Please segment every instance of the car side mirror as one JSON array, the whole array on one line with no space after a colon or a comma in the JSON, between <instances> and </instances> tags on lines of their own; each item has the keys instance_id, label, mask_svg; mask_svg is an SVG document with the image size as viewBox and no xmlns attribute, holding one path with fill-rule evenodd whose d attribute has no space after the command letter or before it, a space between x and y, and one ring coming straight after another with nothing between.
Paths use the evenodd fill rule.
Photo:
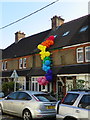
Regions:
<instances>
[{"instance_id":1,"label":"car side mirror","mask_svg":"<svg viewBox=\"0 0 90 120\"><path fill-rule=\"evenodd\" d=\"M7 100L8 97L5 97L4 100Z\"/></svg>"}]
</instances>

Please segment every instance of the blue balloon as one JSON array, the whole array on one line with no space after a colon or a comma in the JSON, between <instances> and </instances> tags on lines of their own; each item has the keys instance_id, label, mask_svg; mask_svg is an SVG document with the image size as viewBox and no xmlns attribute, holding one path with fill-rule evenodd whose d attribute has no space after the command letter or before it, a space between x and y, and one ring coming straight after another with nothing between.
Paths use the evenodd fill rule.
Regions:
<instances>
[{"instance_id":1,"label":"blue balloon","mask_svg":"<svg viewBox=\"0 0 90 120\"><path fill-rule=\"evenodd\" d=\"M47 66L49 66L51 63L51 61L49 60L47 60L43 63Z\"/></svg>"},{"instance_id":2,"label":"blue balloon","mask_svg":"<svg viewBox=\"0 0 90 120\"><path fill-rule=\"evenodd\" d=\"M43 64L42 70L43 69L46 73L49 69L50 71L50 66L47 66Z\"/></svg>"}]
</instances>

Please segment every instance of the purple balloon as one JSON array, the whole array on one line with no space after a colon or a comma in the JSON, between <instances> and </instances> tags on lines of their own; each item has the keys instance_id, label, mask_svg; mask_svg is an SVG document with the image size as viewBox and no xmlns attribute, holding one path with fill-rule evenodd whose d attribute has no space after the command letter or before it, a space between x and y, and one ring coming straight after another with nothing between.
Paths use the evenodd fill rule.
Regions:
<instances>
[{"instance_id":1,"label":"purple balloon","mask_svg":"<svg viewBox=\"0 0 90 120\"><path fill-rule=\"evenodd\" d=\"M46 76L47 81L51 82L52 80L52 76Z\"/></svg>"},{"instance_id":2,"label":"purple balloon","mask_svg":"<svg viewBox=\"0 0 90 120\"><path fill-rule=\"evenodd\" d=\"M51 69L47 71L48 74L52 74L52 70Z\"/></svg>"}]
</instances>

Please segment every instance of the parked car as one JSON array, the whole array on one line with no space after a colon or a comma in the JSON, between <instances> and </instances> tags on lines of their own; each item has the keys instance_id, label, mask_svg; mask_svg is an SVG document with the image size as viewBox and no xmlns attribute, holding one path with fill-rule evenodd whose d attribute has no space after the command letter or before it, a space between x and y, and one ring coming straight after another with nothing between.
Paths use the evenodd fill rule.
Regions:
<instances>
[{"instance_id":1,"label":"parked car","mask_svg":"<svg viewBox=\"0 0 90 120\"><path fill-rule=\"evenodd\" d=\"M61 120L90 120L90 90L72 90L74 91L67 92L67 93L64 98L60 101L57 102L56 107L57 114L56 117L57 118Z\"/></svg>"},{"instance_id":2,"label":"parked car","mask_svg":"<svg viewBox=\"0 0 90 120\"><path fill-rule=\"evenodd\" d=\"M4 94L1 90L0 92L0 98L3 98L4 96Z\"/></svg>"},{"instance_id":3,"label":"parked car","mask_svg":"<svg viewBox=\"0 0 90 120\"><path fill-rule=\"evenodd\" d=\"M56 103L56 99L49 94L48 93L31 91L18 91L14 92L10 94L6 97L1 100L0 103L0 108L3 114L4 113L5 113L13 115L20 117L21 117L25 120L30 120L34 118L51 118L55 119L56 117L56 112L55 107Z\"/></svg>"}]
</instances>

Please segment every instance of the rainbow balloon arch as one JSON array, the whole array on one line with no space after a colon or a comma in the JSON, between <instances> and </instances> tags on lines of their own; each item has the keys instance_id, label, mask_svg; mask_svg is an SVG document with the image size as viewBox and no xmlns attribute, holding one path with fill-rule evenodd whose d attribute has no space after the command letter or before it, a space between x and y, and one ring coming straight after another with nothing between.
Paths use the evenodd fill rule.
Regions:
<instances>
[{"instance_id":1,"label":"rainbow balloon arch","mask_svg":"<svg viewBox=\"0 0 90 120\"><path fill-rule=\"evenodd\" d=\"M42 71L43 69L46 73L44 77L38 77L37 80L40 85L44 85L44 86L48 84L50 82L52 82L53 78L53 72L52 74L51 64L52 64L50 56L52 54L48 51L45 50L50 47L50 46L55 44L54 43L55 35L54 37L53 35L49 37L43 42L36 47L40 50L42 51L39 52L40 56L40 57L43 62L42 67Z\"/></svg>"}]
</instances>

